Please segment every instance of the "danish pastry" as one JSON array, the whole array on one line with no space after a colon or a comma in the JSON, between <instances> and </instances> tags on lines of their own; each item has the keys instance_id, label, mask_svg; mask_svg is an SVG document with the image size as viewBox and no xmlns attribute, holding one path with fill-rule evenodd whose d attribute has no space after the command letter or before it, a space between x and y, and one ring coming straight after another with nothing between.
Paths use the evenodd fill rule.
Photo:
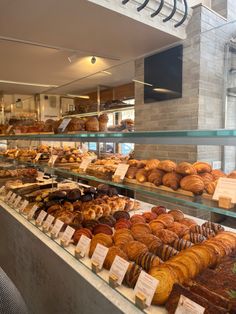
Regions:
<instances>
[{"instance_id":1,"label":"danish pastry","mask_svg":"<svg viewBox=\"0 0 236 314\"><path fill-rule=\"evenodd\" d=\"M110 247L106 256L104 263L104 268L109 270L111 267L113 263L115 258L117 255L126 260L128 260L128 258L126 254L118 247L117 246L114 246Z\"/></svg>"}]
</instances>

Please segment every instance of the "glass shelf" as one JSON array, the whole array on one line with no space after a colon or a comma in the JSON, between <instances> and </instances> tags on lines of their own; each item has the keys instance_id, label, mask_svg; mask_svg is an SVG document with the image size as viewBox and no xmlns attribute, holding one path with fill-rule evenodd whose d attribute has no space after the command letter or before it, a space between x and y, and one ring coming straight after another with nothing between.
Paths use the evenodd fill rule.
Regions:
<instances>
[{"instance_id":1,"label":"glass shelf","mask_svg":"<svg viewBox=\"0 0 236 314\"><path fill-rule=\"evenodd\" d=\"M25 163L20 161L15 160L15 163L18 163L20 165L24 165L37 167L43 171L48 170L45 172L51 171L51 174L61 175L65 175L66 177L75 178L88 181L93 181L104 184L108 184L115 187L134 192L138 193L138 194L157 201L160 200L170 203L189 207L209 212L215 213L234 218L236 218L236 210L228 210L218 207L217 201L210 200L205 198L201 196L188 196L172 192L161 190L155 188L149 187L143 185L124 182L125 183L117 183L86 174L78 173L68 170L62 168L54 167L49 167L48 164Z\"/></svg>"},{"instance_id":2,"label":"glass shelf","mask_svg":"<svg viewBox=\"0 0 236 314\"><path fill-rule=\"evenodd\" d=\"M56 141L73 141L96 142L109 142L126 143L149 144L153 144L198 145L213 145L236 146L236 129L220 129L218 130L200 130L170 131L150 131L128 132L111 132L101 133L79 132L75 134L22 134L16 135L0 136L0 140L33 140Z\"/></svg>"},{"instance_id":3,"label":"glass shelf","mask_svg":"<svg viewBox=\"0 0 236 314\"><path fill-rule=\"evenodd\" d=\"M87 117L101 115L99 114L104 114L115 113L122 112L135 109L134 108L134 106L127 106L125 107L113 109L103 110L102 109L99 113L98 111L94 112L80 113L71 114L67 114L63 115L63 118L73 118L71 117L82 118Z\"/></svg>"}]
</instances>

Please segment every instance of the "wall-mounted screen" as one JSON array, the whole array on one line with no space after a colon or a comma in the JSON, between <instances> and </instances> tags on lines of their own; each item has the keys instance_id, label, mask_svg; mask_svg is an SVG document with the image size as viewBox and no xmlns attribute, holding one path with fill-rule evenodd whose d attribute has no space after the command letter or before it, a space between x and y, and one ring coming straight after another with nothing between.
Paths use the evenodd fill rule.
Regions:
<instances>
[{"instance_id":1,"label":"wall-mounted screen","mask_svg":"<svg viewBox=\"0 0 236 314\"><path fill-rule=\"evenodd\" d=\"M183 47L184 46L180 45L148 57L144 61L144 82L149 85L144 85L144 102L148 103L173 99L182 97L182 76L183 54Z\"/></svg>"}]
</instances>

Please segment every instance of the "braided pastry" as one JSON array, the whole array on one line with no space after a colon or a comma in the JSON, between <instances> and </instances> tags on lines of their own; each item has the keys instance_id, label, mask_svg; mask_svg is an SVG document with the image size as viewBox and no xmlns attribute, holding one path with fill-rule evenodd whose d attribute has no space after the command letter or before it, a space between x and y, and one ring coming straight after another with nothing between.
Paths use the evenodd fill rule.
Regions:
<instances>
[{"instance_id":1,"label":"braided pastry","mask_svg":"<svg viewBox=\"0 0 236 314\"><path fill-rule=\"evenodd\" d=\"M174 248L168 245L163 244L163 245L160 246L156 249L155 254L159 257L164 261L166 261L170 258L178 254L179 252Z\"/></svg>"},{"instance_id":2,"label":"braided pastry","mask_svg":"<svg viewBox=\"0 0 236 314\"><path fill-rule=\"evenodd\" d=\"M151 267L159 266L161 262L162 262L160 258L153 254L149 252L144 252L140 254L139 254L135 260L136 264L137 264L142 267L145 271L150 272L148 271L152 268Z\"/></svg>"},{"instance_id":3,"label":"braided pastry","mask_svg":"<svg viewBox=\"0 0 236 314\"><path fill-rule=\"evenodd\" d=\"M191 232L195 232L204 236L207 238L209 238L215 236L215 232L209 228L203 227L204 226L195 225L197 226L192 226L190 229Z\"/></svg>"},{"instance_id":4,"label":"braided pastry","mask_svg":"<svg viewBox=\"0 0 236 314\"><path fill-rule=\"evenodd\" d=\"M128 287L133 288L135 287L136 283L141 272L142 268L135 263L130 263L130 264L126 273L124 280L124 282Z\"/></svg>"},{"instance_id":5,"label":"braided pastry","mask_svg":"<svg viewBox=\"0 0 236 314\"><path fill-rule=\"evenodd\" d=\"M195 244L201 243L202 242L206 240L206 237L200 234L193 232L192 232L185 234L183 237L183 239L187 240Z\"/></svg>"},{"instance_id":6,"label":"braided pastry","mask_svg":"<svg viewBox=\"0 0 236 314\"><path fill-rule=\"evenodd\" d=\"M212 230L216 233L221 232L219 231L224 231L224 227L223 227L219 224L209 221L205 222L203 225L202 223L202 227L210 228Z\"/></svg>"},{"instance_id":7,"label":"braided pastry","mask_svg":"<svg viewBox=\"0 0 236 314\"><path fill-rule=\"evenodd\" d=\"M177 250L180 251L190 247L193 245L192 242L188 241L184 239L176 239L175 241L171 243L171 246Z\"/></svg>"}]
</instances>

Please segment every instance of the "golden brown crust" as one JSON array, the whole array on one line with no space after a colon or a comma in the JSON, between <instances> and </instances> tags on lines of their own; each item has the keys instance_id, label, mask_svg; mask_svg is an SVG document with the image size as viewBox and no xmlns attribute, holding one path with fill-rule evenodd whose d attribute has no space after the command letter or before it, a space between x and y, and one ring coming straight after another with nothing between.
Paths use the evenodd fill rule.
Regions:
<instances>
[{"instance_id":1,"label":"golden brown crust","mask_svg":"<svg viewBox=\"0 0 236 314\"><path fill-rule=\"evenodd\" d=\"M206 172L210 173L212 171L212 167L209 163L200 161L196 162L193 165L194 168L196 169L197 173L202 173Z\"/></svg>"},{"instance_id":2,"label":"golden brown crust","mask_svg":"<svg viewBox=\"0 0 236 314\"><path fill-rule=\"evenodd\" d=\"M165 174L162 179L162 181L164 186L172 188L173 190L177 190L180 186L180 181L182 178L183 177L179 174L175 172L172 172Z\"/></svg>"},{"instance_id":3,"label":"golden brown crust","mask_svg":"<svg viewBox=\"0 0 236 314\"><path fill-rule=\"evenodd\" d=\"M214 180L217 180L221 177L227 177L227 175L222 171L218 169L214 169L214 171L213 169L211 173L213 176Z\"/></svg>"},{"instance_id":4,"label":"golden brown crust","mask_svg":"<svg viewBox=\"0 0 236 314\"><path fill-rule=\"evenodd\" d=\"M203 193L204 189L204 183L202 179L199 175L191 175L184 177L180 182L180 184L181 188L187 191L189 191L197 195L199 195Z\"/></svg>"},{"instance_id":5,"label":"golden brown crust","mask_svg":"<svg viewBox=\"0 0 236 314\"><path fill-rule=\"evenodd\" d=\"M157 169L153 170L149 173L148 178L148 182L155 184L157 186L161 185L162 183L162 179L165 174L165 172L161 170Z\"/></svg>"},{"instance_id":6,"label":"golden brown crust","mask_svg":"<svg viewBox=\"0 0 236 314\"><path fill-rule=\"evenodd\" d=\"M168 214L172 215L175 221L180 222L183 218L184 220L184 213L179 209L175 209L168 211Z\"/></svg>"},{"instance_id":7,"label":"golden brown crust","mask_svg":"<svg viewBox=\"0 0 236 314\"><path fill-rule=\"evenodd\" d=\"M187 162L182 162L177 165L176 172L183 175L190 175L197 174L197 172L195 168L194 169L193 165Z\"/></svg>"},{"instance_id":8,"label":"golden brown crust","mask_svg":"<svg viewBox=\"0 0 236 314\"><path fill-rule=\"evenodd\" d=\"M158 169L168 172L171 172L175 171L177 166L176 163L170 160L162 160L164 161L160 161L160 163L158 165Z\"/></svg>"},{"instance_id":9,"label":"golden brown crust","mask_svg":"<svg viewBox=\"0 0 236 314\"><path fill-rule=\"evenodd\" d=\"M136 172L136 176L135 177L138 182L143 183L147 181L148 172L144 169L140 169Z\"/></svg>"},{"instance_id":10,"label":"golden brown crust","mask_svg":"<svg viewBox=\"0 0 236 314\"><path fill-rule=\"evenodd\" d=\"M160 161L157 159L150 159L152 160L148 160L145 167L145 170L150 171L148 170L153 170L157 168Z\"/></svg>"}]
</instances>

